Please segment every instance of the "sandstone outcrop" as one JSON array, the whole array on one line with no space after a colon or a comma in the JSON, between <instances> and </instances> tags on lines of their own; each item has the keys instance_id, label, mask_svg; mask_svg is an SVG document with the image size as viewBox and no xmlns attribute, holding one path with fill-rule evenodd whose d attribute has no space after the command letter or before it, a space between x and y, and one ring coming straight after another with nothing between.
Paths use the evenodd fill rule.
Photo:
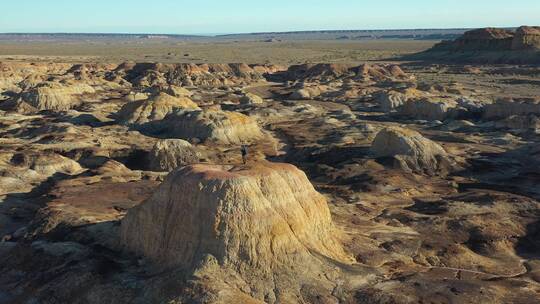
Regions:
<instances>
[{"instance_id":1,"label":"sandstone outcrop","mask_svg":"<svg viewBox=\"0 0 540 304\"><path fill-rule=\"evenodd\" d=\"M160 133L165 134L169 137L189 140L196 139L200 141L209 141L224 144L239 144L254 141L261 139L264 135L256 121L243 114L235 112L217 110L215 111L177 111L169 115L162 121L157 124L156 129L161 129Z\"/></svg>"},{"instance_id":2,"label":"sandstone outcrop","mask_svg":"<svg viewBox=\"0 0 540 304\"><path fill-rule=\"evenodd\" d=\"M193 146L189 142L179 139L166 139L162 140L159 140L154 146L149 155L149 169L155 171L171 171L180 166L198 163L201 156L201 153Z\"/></svg>"},{"instance_id":3,"label":"sandstone outcrop","mask_svg":"<svg viewBox=\"0 0 540 304\"><path fill-rule=\"evenodd\" d=\"M176 110L195 110L199 109L197 104L187 97L174 97L165 93L160 93L153 96L146 100L133 101L124 105L117 114L118 119L123 123L139 125L164 118L169 114Z\"/></svg>"},{"instance_id":4,"label":"sandstone outcrop","mask_svg":"<svg viewBox=\"0 0 540 304\"><path fill-rule=\"evenodd\" d=\"M506 118L515 115L528 115L532 114L540 116L540 98L503 98L498 100L491 104L485 105L484 116L485 119L495 119Z\"/></svg>"},{"instance_id":5,"label":"sandstone outcrop","mask_svg":"<svg viewBox=\"0 0 540 304\"><path fill-rule=\"evenodd\" d=\"M302 65L292 65L285 74L285 78L289 80L299 80L307 82L326 82L338 80L345 80L350 79L359 81L409 80L413 78L402 71L398 65L377 65L365 64L358 66L343 64L304 64Z\"/></svg>"},{"instance_id":6,"label":"sandstone outcrop","mask_svg":"<svg viewBox=\"0 0 540 304\"><path fill-rule=\"evenodd\" d=\"M448 172L451 162L446 151L438 144L426 138L416 131L395 127L390 127L382 130L377 134L370 149L376 158L394 158L394 166L409 171L431 175Z\"/></svg>"},{"instance_id":7,"label":"sandstone outcrop","mask_svg":"<svg viewBox=\"0 0 540 304\"><path fill-rule=\"evenodd\" d=\"M264 80L260 69L256 70L246 64L165 64L142 63L138 64L126 64L119 67L116 71L126 75L126 78L137 86L142 87L148 87L156 85L201 86L215 87L225 85L237 85L250 83Z\"/></svg>"},{"instance_id":8,"label":"sandstone outcrop","mask_svg":"<svg viewBox=\"0 0 540 304\"><path fill-rule=\"evenodd\" d=\"M55 82L44 82L29 90L22 93L16 103L16 109L23 109L23 112L30 109L37 110L48 110L63 111L68 110L78 105L81 101L80 97L85 94L91 94L96 92L91 86L81 83L64 84Z\"/></svg>"},{"instance_id":9,"label":"sandstone outcrop","mask_svg":"<svg viewBox=\"0 0 540 304\"><path fill-rule=\"evenodd\" d=\"M376 100L380 107L382 111L387 113L392 112L404 104L411 99L421 97L422 93L415 89L410 88L403 91L404 92L393 90L385 91L380 93L376 96Z\"/></svg>"},{"instance_id":10,"label":"sandstone outcrop","mask_svg":"<svg viewBox=\"0 0 540 304\"><path fill-rule=\"evenodd\" d=\"M192 165L173 171L150 198L138 206L129 210L121 225L121 242L127 250L146 257L161 268L199 269L197 273L208 271L213 281L230 276L243 278L251 288L251 295L262 300L270 292L275 300L274 292L298 288L293 286L280 286L280 279L289 282L311 280L304 276L325 264L319 257L325 257L345 263L351 262L336 237L336 233L325 198L315 191L304 173L292 165L263 162L246 167L211 165ZM210 271L206 269L214 263L220 266Z\"/></svg>"},{"instance_id":11,"label":"sandstone outcrop","mask_svg":"<svg viewBox=\"0 0 540 304\"><path fill-rule=\"evenodd\" d=\"M243 104L260 104L264 103L264 99L257 95L252 93L248 93L246 94L240 98L240 103Z\"/></svg>"},{"instance_id":12,"label":"sandstone outcrop","mask_svg":"<svg viewBox=\"0 0 540 304\"><path fill-rule=\"evenodd\" d=\"M540 50L540 26L529 27L531 26L522 26L517 29L514 36L511 47L514 50Z\"/></svg>"},{"instance_id":13,"label":"sandstone outcrop","mask_svg":"<svg viewBox=\"0 0 540 304\"><path fill-rule=\"evenodd\" d=\"M426 59L437 58L454 61L497 63L540 63L540 27L534 26L521 26L516 31L494 28L485 28L473 30L466 32L456 40L450 41L444 41L435 45L434 47L427 51L411 56L412 59Z\"/></svg>"},{"instance_id":14,"label":"sandstone outcrop","mask_svg":"<svg viewBox=\"0 0 540 304\"><path fill-rule=\"evenodd\" d=\"M403 116L424 120L444 120L448 118L454 118L458 116L458 103L451 99L427 98L422 98L420 99L410 100L402 104L402 106L397 109L397 114Z\"/></svg>"}]
</instances>

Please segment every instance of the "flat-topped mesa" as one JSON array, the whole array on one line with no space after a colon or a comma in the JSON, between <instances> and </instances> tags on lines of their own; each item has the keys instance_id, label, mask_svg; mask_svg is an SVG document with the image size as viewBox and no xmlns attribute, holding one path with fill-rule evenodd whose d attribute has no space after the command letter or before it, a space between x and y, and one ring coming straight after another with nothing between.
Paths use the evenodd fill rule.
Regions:
<instances>
[{"instance_id":1,"label":"flat-topped mesa","mask_svg":"<svg viewBox=\"0 0 540 304\"><path fill-rule=\"evenodd\" d=\"M335 231L325 198L314 189L304 173L292 165L265 162L242 167L198 164L180 168L172 172L154 194L146 201L128 212L121 225L121 242L129 250L146 257L163 267L177 267L188 269L195 266L209 255L215 257L222 266L248 276L253 272L271 273L277 268L286 267L288 275L304 271L306 266L312 265L316 255L320 255L345 262L349 261L340 244L335 238Z\"/></svg>"},{"instance_id":2,"label":"flat-topped mesa","mask_svg":"<svg viewBox=\"0 0 540 304\"><path fill-rule=\"evenodd\" d=\"M161 134L165 134L170 138L178 138L188 140L196 139L200 141L208 141L223 144L240 144L261 140L265 135L255 120L241 113L217 110L210 110L208 111L181 111L175 112L167 116L163 121L157 122L155 129L159 129Z\"/></svg>"},{"instance_id":3,"label":"flat-topped mesa","mask_svg":"<svg viewBox=\"0 0 540 304\"><path fill-rule=\"evenodd\" d=\"M117 116L122 123L128 124L141 125L153 121L160 120L176 110L200 110L197 104L187 97L175 97L165 93L158 93L155 95L151 96L147 99L134 101L127 103L118 111Z\"/></svg>"},{"instance_id":4,"label":"flat-topped mesa","mask_svg":"<svg viewBox=\"0 0 540 304\"><path fill-rule=\"evenodd\" d=\"M518 28L515 32L510 30L495 28L485 28L477 29L465 32L462 36L455 40L451 41L444 41L434 46L430 51L448 51L453 52L476 51L486 51L490 52L501 51L515 51L540 50L540 27L534 26L523 26Z\"/></svg>"}]
</instances>

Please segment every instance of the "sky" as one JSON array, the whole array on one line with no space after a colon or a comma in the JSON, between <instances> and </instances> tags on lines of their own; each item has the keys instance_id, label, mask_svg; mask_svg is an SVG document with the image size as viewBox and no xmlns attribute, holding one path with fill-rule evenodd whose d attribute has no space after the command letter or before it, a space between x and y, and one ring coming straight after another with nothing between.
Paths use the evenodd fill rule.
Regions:
<instances>
[{"instance_id":1,"label":"sky","mask_svg":"<svg viewBox=\"0 0 540 304\"><path fill-rule=\"evenodd\" d=\"M124 33L210 34L240 33L278 31L366 29L466 28L492 27L511 27L523 25L540 25L540 0L378 0L374 1L356 0L272 0L268 1L254 0L149 0L0 0L0 32L27 32Z\"/></svg>"}]
</instances>

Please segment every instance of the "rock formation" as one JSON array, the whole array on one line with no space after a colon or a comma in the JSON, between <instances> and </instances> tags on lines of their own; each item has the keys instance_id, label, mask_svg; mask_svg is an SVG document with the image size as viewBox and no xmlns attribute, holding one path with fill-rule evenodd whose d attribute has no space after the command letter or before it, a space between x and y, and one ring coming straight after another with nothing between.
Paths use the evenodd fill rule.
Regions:
<instances>
[{"instance_id":1,"label":"rock formation","mask_svg":"<svg viewBox=\"0 0 540 304\"><path fill-rule=\"evenodd\" d=\"M398 108L411 99L421 97L422 95L418 90L410 88L405 90L403 92L394 90L384 91L377 95L376 99L382 111L387 113L395 111Z\"/></svg>"},{"instance_id":2,"label":"rock formation","mask_svg":"<svg viewBox=\"0 0 540 304\"><path fill-rule=\"evenodd\" d=\"M458 103L451 99L427 98L422 98L420 99L416 99L405 102L397 111L398 115L424 120L444 120L448 118L455 118L458 114Z\"/></svg>"},{"instance_id":3,"label":"rock formation","mask_svg":"<svg viewBox=\"0 0 540 304\"><path fill-rule=\"evenodd\" d=\"M264 103L264 99L257 95L252 93L248 93L246 94L240 98L240 103L243 104L260 104Z\"/></svg>"},{"instance_id":4,"label":"rock formation","mask_svg":"<svg viewBox=\"0 0 540 304\"><path fill-rule=\"evenodd\" d=\"M247 84L264 80L261 73L261 68L255 69L246 64L165 64L142 63L138 64L125 64L118 67L117 72L124 74L126 79L131 82L140 87L148 87L156 85L197 86L202 86L215 87L225 85L232 85Z\"/></svg>"},{"instance_id":5,"label":"rock formation","mask_svg":"<svg viewBox=\"0 0 540 304\"><path fill-rule=\"evenodd\" d=\"M449 168L450 160L446 151L438 144L424 137L419 133L415 131L407 129L395 127L390 127L382 130L377 134L370 149L376 158L388 158L390 157L394 159L394 166L409 171L431 175L448 172Z\"/></svg>"},{"instance_id":6,"label":"rock formation","mask_svg":"<svg viewBox=\"0 0 540 304\"><path fill-rule=\"evenodd\" d=\"M339 79L341 80L352 79L363 81L373 80L373 81L396 80L411 80L410 76L403 72L399 66L393 65L374 65L366 64L358 66L355 66L343 64L305 64L301 65L292 65L285 74L285 79L290 80L299 80L307 82L324 82L333 81Z\"/></svg>"},{"instance_id":7,"label":"rock formation","mask_svg":"<svg viewBox=\"0 0 540 304\"><path fill-rule=\"evenodd\" d=\"M159 140L154 146L149 156L149 169L155 171L171 171L179 166L198 163L201 156L200 152L188 142L180 139L166 139L164 140Z\"/></svg>"},{"instance_id":8,"label":"rock formation","mask_svg":"<svg viewBox=\"0 0 540 304\"><path fill-rule=\"evenodd\" d=\"M167 134L168 137L175 138L179 138L189 140L196 139L199 141L210 141L225 144L240 144L261 139L264 135L256 121L247 116L240 113L216 110L218 111L177 111L167 116L163 121L158 123L156 128L161 129L160 133Z\"/></svg>"},{"instance_id":9,"label":"rock formation","mask_svg":"<svg viewBox=\"0 0 540 304\"><path fill-rule=\"evenodd\" d=\"M527 26L522 26L517 29L514 36L511 47L514 50L540 50L540 27L538 26L531 27Z\"/></svg>"},{"instance_id":10,"label":"rock formation","mask_svg":"<svg viewBox=\"0 0 540 304\"><path fill-rule=\"evenodd\" d=\"M486 105L484 109L484 119L495 119L506 118L515 115L527 115L531 114L540 116L540 98L503 98L498 100L491 104Z\"/></svg>"},{"instance_id":11,"label":"rock formation","mask_svg":"<svg viewBox=\"0 0 540 304\"><path fill-rule=\"evenodd\" d=\"M181 168L172 172L154 194L149 199L138 206L129 210L121 225L121 241L127 250L148 258L160 268L172 268L189 269L203 267L199 272L203 272L209 261L214 260L220 267L211 272L211 279L217 281L229 271L236 273L252 288L251 295L262 300L268 293L273 293L284 288L296 289L295 286L281 286L280 280L297 283L303 280L313 280L305 276L325 264L317 257L324 257L347 263L351 262L336 238L336 234L325 198L315 191L304 173L292 165L264 162L245 167L210 165L194 165ZM277 285L273 291L273 284Z\"/></svg>"},{"instance_id":12,"label":"rock formation","mask_svg":"<svg viewBox=\"0 0 540 304\"><path fill-rule=\"evenodd\" d=\"M494 28L484 28L482 29L477 29L466 32L459 38L450 44L445 45L450 49L463 51L468 50L488 50L492 51L497 50L507 50L511 48L513 37L514 36L513 32L507 30Z\"/></svg>"},{"instance_id":13,"label":"rock formation","mask_svg":"<svg viewBox=\"0 0 540 304\"><path fill-rule=\"evenodd\" d=\"M438 58L447 60L471 62L502 63L540 63L540 27L521 26L515 32L510 30L494 28L486 28L473 30L466 32L456 40L450 41L443 41L427 51L409 57L412 59L425 59Z\"/></svg>"},{"instance_id":14,"label":"rock formation","mask_svg":"<svg viewBox=\"0 0 540 304\"><path fill-rule=\"evenodd\" d=\"M161 93L151 96L149 99L129 102L123 106L117 114L118 119L123 123L128 124L134 124L139 125L147 123L151 121L160 120L164 118L169 114L176 110L194 110L199 109L197 104L187 97L174 97L165 93Z\"/></svg>"},{"instance_id":15,"label":"rock formation","mask_svg":"<svg viewBox=\"0 0 540 304\"><path fill-rule=\"evenodd\" d=\"M64 84L55 82L44 82L29 90L21 94L19 99L15 102L17 103L16 107L25 111L30 109L39 110L48 110L63 111L68 110L76 106L80 103L80 95L95 93L95 90L91 86L81 83Z\"/></svg>"}]
</instances>

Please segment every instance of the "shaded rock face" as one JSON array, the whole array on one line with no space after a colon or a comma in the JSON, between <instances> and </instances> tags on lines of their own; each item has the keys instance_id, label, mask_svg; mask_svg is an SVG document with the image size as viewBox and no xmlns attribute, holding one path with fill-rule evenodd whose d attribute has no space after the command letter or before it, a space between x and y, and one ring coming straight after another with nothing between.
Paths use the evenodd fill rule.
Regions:
<instances>
[{"instance_id":1,"label":"shaded rock face","mask_svg":"<svg viewBox=\"0 0 540 304\"><path fill-rule=\"evenodd\" d=\"M540 27L538 26L531 27L527 26L522 26L517 29L512 42L512 46L511 46L513 50L540 50Z\"/></svg>"},{"instance_id":2,"label":"shaded rock face","mask_svg":"<svg viewBox=\"0 0 540 304\"><path fill-rule=\"evenodd\" d=\"M485 105L484 116L485 119L489 119L506 118L515 115L527 115L531 114L536 115L540 115L540 98L519 98L515 99L509 98L504 98L498 100L492 104Z\"/></svg>"},{"instance_id":3,"label":"shaded rock face","mask_svg":"<svg viewBox=\"0 0 540 304\"><path fill-rule=\"evenodd\" d=\"M156 143L149 155L149 169L155 171L171 171L180 166L191 164L198 163L201 153L188 142L180 139L164 139L166 140L161 140Z\"/></svg>"},{"instance_id":4,"label":"shaded rock face","mask_svg":"<svg viewBox=\"0 0 540 304\"><path fill-rule=\"evenodd\" d=\"M531 132L536 134L540 134L540 115L514 115L507 118L495 122L495 127L499 129L505 129L511 132L518 132L516 133L525 132Z\"/></svg>"},{"instance_id":5,"label":"shaded rock face","mask_svg":"<svg viewBox=\"0 0 540 304\"><path fill-rule=\"evenodd\" d=\"M144 256L163 268L178 267L188 270L209 260L216 260L222 267L212 276L219 277L221 272L232 270L251 284L265 279L278 280L280 274L293 279L293 273L299 277L319 263L316 256L322 256L346 263L350 260L335 237L336 233L325 198L315 191L304 173L292 165L264 162L246 167L207 165L196 165L184 167L172 172L154 194L146 201L129 211L121 224L121 242L126 249ZM261 289L270 288L263 285Z\"/></svg>"},{"instance_id":6,"label":"shaded rock face","mask_svg":"<svg viewBox=\"0 0 540 304\"><path fill-rule=\"evenodd\" d=\"M129 124L143 124L151 121L160 120L175 110L194 110L199 109L197 104L187 97L174 97L165 93L160 93L153 96L146 100L141 100L130 102L124 105L117 114L118 119L124 123Z\"/></svg>"},{"instance_id":7,"label":"shaded rock face","mask_svg":"<svg viewBox=\"0 0 540 304\"><path fill-rule=\"evenodd\" d=\"M188 140L195 139L202 141L210 141L225 144L240 144L261 139L264 135L256 121L247 116L237 112L219 111L193 111L189 112L177 111L167 116L163 121L158 123L155 129L160 129L160 133L166 134L169 137L179 138Z\"/></svg>"},{"instance_id":8,"label":"shaded rock face","mask_svg":"<svg viewBox=\"0 0 540 304\"><path fill-rule=\"evenodd\" d=\"M438 144L424 137L418 132L402 128L394 127L390 127L382 130L377 134L370 149L376 158L394 158L396 167L409 171L431 175L447 172L450 168L450 160L446 151Z\"/></svg>"}]
</instances>

